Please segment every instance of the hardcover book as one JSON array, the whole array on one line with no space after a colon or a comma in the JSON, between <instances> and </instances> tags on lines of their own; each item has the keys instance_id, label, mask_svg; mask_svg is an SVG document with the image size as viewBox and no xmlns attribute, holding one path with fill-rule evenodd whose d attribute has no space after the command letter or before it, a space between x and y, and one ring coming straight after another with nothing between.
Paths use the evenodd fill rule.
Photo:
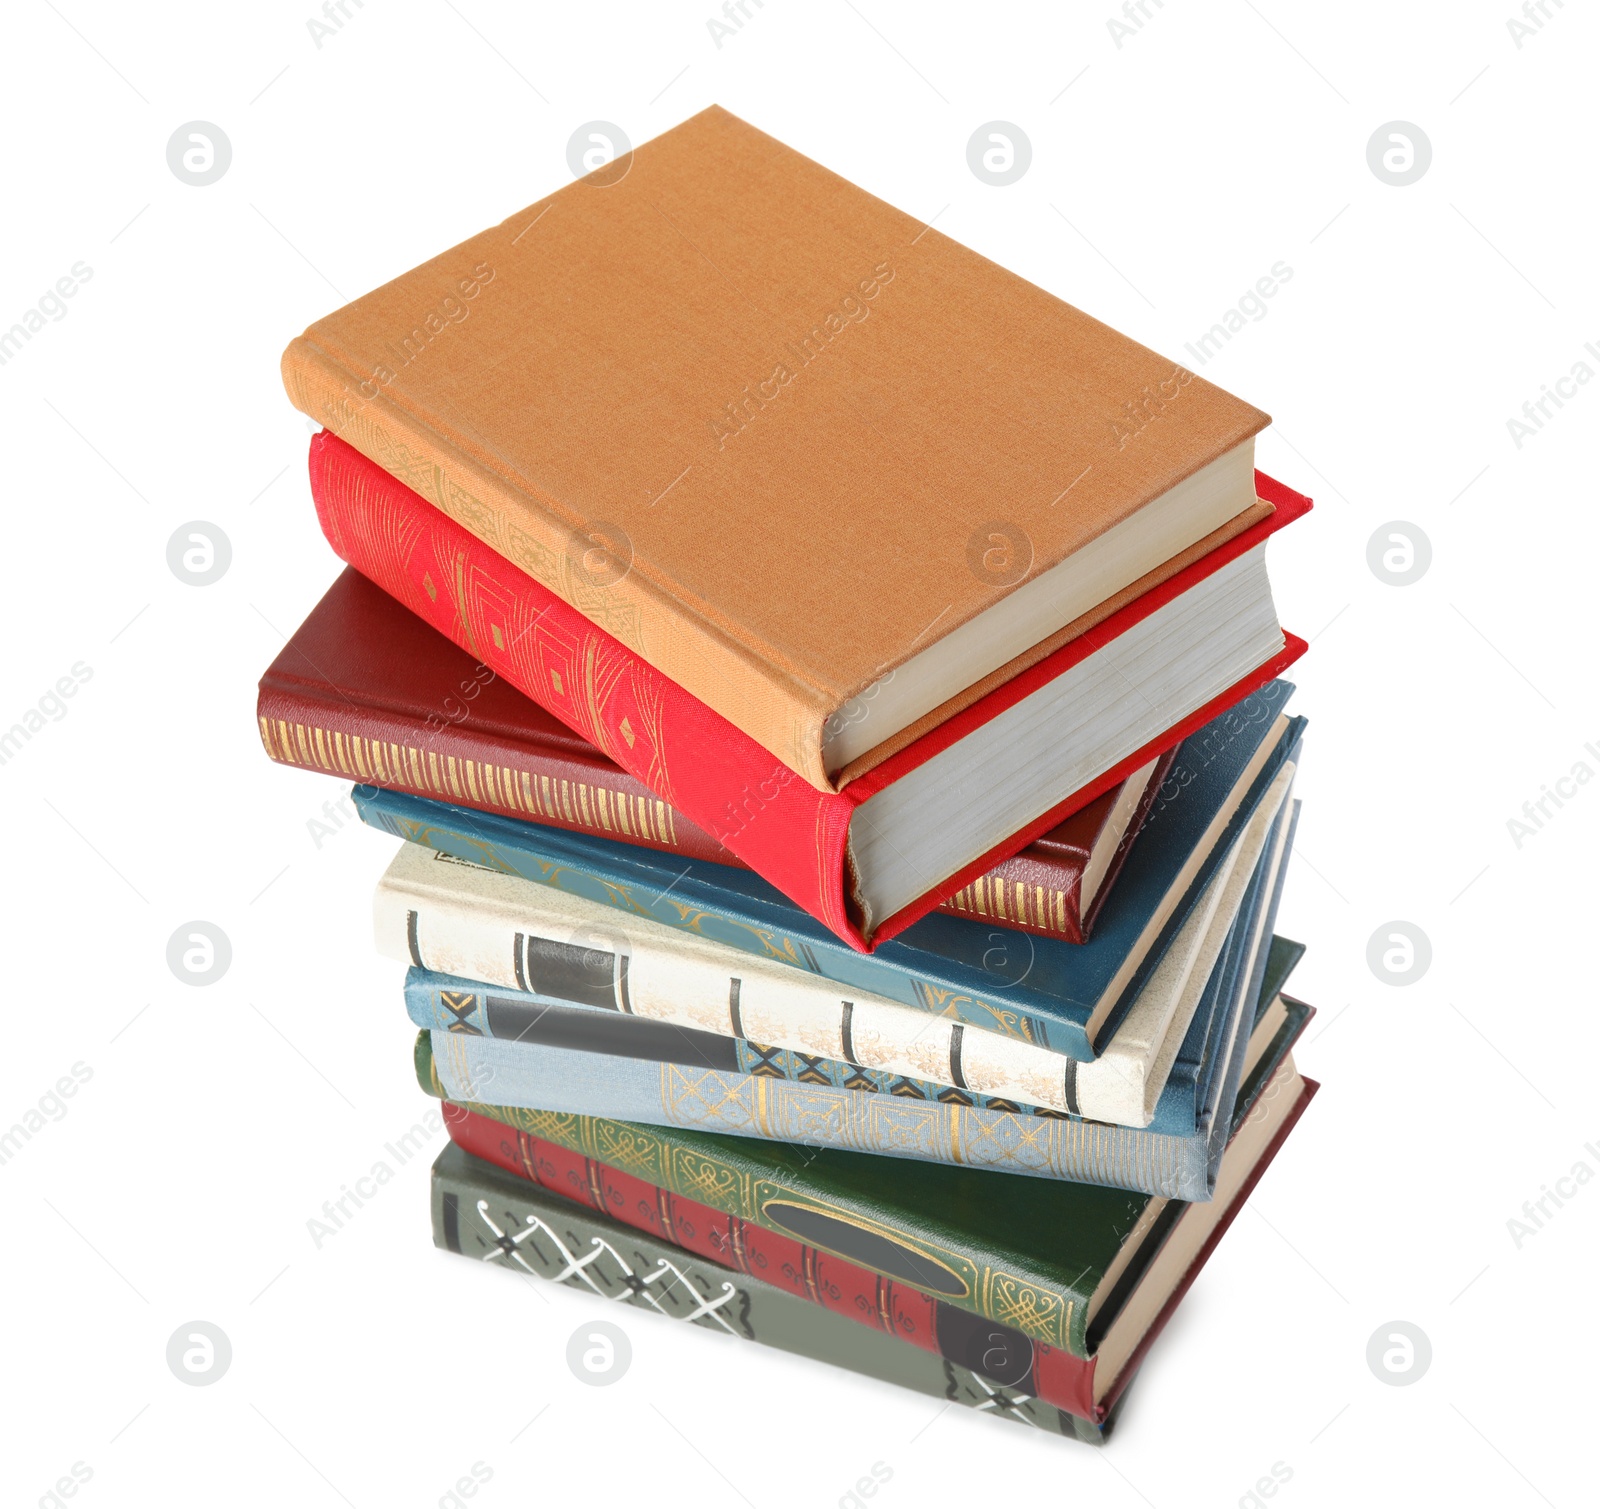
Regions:
<instances>
[{"instance_id":1,"label":"hardcover book","mask_svg":"<svg viewBox=\"0 0 1600 1509\"><path fill-rule=\"evenodd\" d=\"M580 182L573 183L312 325L283 355L283 381L295 405L362 451L823 792L1050 649L1080 619L1185 551L1254 515L1253 441L1269 417L877 199L715 106Z\"/></svg>"},{"instance_id":2,"label":"hardcover book","mask_svg":"<svg viewBox=\"0 0 1600 1509\"><path fill-rule=\"evenodd\" d=\"M597 1299L625 1303L729 1337L767 1345L1075 1440L1098 1445L1111 1433L1111 1413L1096 1421L1049 1402L1036 1382L1032 1343L1003 1347L991 1326L982 1334L970 1324L947 1323L938 1337L948 1350L933 1350L904 1339L895 1328L871 1329L768 1280L768 1275L662 1239L639 1223L621 1224L600 1200L596 1214L505 1172L452 1143L441 1151L431 1170L433 1235L438 1248L529 1277L586 1289ZM620 1198L621 1176L606 1171L601 1189ZM831 1261L815 1253L808 1275ZM844 1265L832 1259L828 1280Z\"/></svg>"},{"instance_id":3,"label":"hardcover book","mask_svg":"<svg viewBox=\"0 0 1600 1509\"><path fill-rule=\"evenodd\" d=\"M1096 1397L1100 1401L1141 1354L1317 1089L1286 1055L1266 1080L1242 1092L1212 1202L1188 1203L1087 1184L1031 1179L1009 1174L476 1103L461 1109L553 1144L767 1230L776 1231L1096 1365ZM516 1170L518 1164L484 1136L472 1149ZM461 1120L448 1116L452 1137L461 1140Z\"/></svg>"},{"instance_id":4,"label":"hardcover book","mask_svg":"<svg viewBox=\"0 0 1600 1509\"><path fill-rule=\"evenodd\" d=\"M569 1113L853 1151L1096 1184L1191 1201L1209 1201L1216 1170L1208 1127L1184 1137L1083 1121L905 1098L877 1097L858 1091L744 1076L668 1060L652 1063L626 1054L629 1034L606 1037L603 1050L569 1047L551 1037L594 1041L593 1016L580 1010L553 1006L539 1018L544 1035L535 1041L507 1041L435 1030L417 1044L418 1073L454 1102ZM1233 1039L1219 1084L1234 1090L1248 1062L1248 1032ZM1298 1035L1306 1019L1283 1008L1283 1021ZM1257 1040L1261 1052L1277 1039L1275 1030Z\"/></svg>"},{"instance_id":5,"label":"hardcover book","mask_svg":"<svg viewBox=\"0 0 1600 1509\"><path fill-rule=\"evenodd\" d=\"M1180 1042L1206 978L1198 959L1224 937L1232 916L1227 869L1249 874L1291 776L1302 723L1277 713L1291 688L1279 682L1184 746L1093 939L1083 947L1001 932L953 916L930 917L867 957L849 950L746 871L673 859L672 868L649 851L381 792L356 791L362 816L408 839L379 888L375 914L379 951L421 967L514 989L570 996L574 988L616 1008L1059 1110L1135 1125L1149 1121L1160 1086L1154 1067L1162 1044ZM415 851L419 844L470 865L426 863ZM553 992L539 982L565 970L579 983Z\"/></svg>"},{"instance_id":6,"label":"hardcover book","mask_svg":"<svg viewBox=\"0 0 1600 1509\"><path fill-rule=\"evenodd\" d=\"M828 1059L612 1013L597 1007L579 1008L541 996L499 991L424 970L411 970L406 977L406 1000L413 1022L437 1034L466 1034L630 1058L783 1083L886 1098L897 1109L882 1113L903 1125L916 1119L901 1110L910 1103L933 1128L935 1162L964 1162L948 1155L963 1142L960 1108L1003 1113L1020 1124L1013 1160L1039 1159L1026 1124L1028 1117L1061 1121L1061 1113L899 1075L879 1074ZM1140 1131L1069 1119L1065 1131L1047 1127L1037 1132L1048 1151L1079 1152L1072 1178L1188 1200L1210 1200L1227 1122L1217 1109L1231 1105L1240 1081L1263 1056L1291 1050L1311 1008L1276 1000L1303 947L1275 937L1255 996L1236 1019L1223 1007L1224 1025L1208 1004L1192 1024L1149 1128ZM571 1106L551 1098L538 1108L601 1114L597 1106ZM504 1084L493 1082L478 1100L504 1097ZM861 1151L907 1153L903 1147L861 1145ZM429 1044L430 1055L448 1065L450 1050ZM472 1098L437 1074L454 1099ZM1232 1041L1229 1061L1220 1064L1223 1039ZM731 1130L706 1120L704 1130ZM1242 995L1249 983L1240 976L1235 983ZM700 1108L725 1116L725 1106ZM878 1112L857 1112L858 1123Z\"/></svg>"},{"instance_id":7,"label":"hardcover book","mask_svg":"<svg viewBox=\"0 0 1600 1509\"><path fill-rule=\"evenodd\" d=\"M745 862L579 735L352 568L345 569L261 678L257 712L264 748L277 761L343 775L384 772L383 783L403 792L741 868ZM1170 750L942 903L940 908L1079 943L1087 936L1174 756Z\"/></svg>"},{"instance_id":8,"label":"hardcover book","mask_svg":"<svg viewBox=\"0 0 1600 1509\"><path fill-rule=\"evenodd\" d=\"M905 927L1275 675L1305 648L1279 630L1263 566L1266 536L1309 508L1308 501L1260 478L1275 505L1268 516L1178 570L835 792L815 790L730 723L351 447L324 431L312 440L312 491L325 534L339 555L594 744L848 942L863 950ZM386 768L365 776L386 784Z\"/></svg>"}]
</instances>

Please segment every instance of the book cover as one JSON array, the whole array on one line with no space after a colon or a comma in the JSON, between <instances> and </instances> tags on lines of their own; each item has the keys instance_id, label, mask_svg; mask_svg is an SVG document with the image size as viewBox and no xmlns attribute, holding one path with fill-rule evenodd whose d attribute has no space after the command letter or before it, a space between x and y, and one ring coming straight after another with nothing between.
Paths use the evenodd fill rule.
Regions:
<instances>
[{"instance_id":1,"label":"book cover","mask_svg":"<svg viewBox=\"0 0 1600 1509\"><path fill-rule=\"evenodd\" d=\"M1151 1312L1189 1271L1188 1256L1203 1250L1266 1165L1313 1092L1287 1057L1251 1100L1241 1093L1213 1202L1186 1203L1095 1185L1028 1178L1020 1175L480 1103L464 1108L768 1229L777 1230L1081 1358L1103 1353L1114 1360L1111 1376L1142 1342L1140 1316ZM432 1095L443 1097L422 1033L417 1070ZM1139 1306L1127 1305L1135 1289L1144 1296Z\"/></svg>"},{"instance_id":2,"label":"book cover","mask_svg":"<svg viewBox=\"0 0 1600 1509\"><path fill-rule=\"evenodd\" d=\"M1225 636L1186 627L1200 595L1233 590L1270 533L1304 514L1310 501L1261 477L1257 485L1275 504L1271 515L1195 561L839 790L824 792L808 785L745 734L372 462L324 431L312 443L312 488L324 532L340 556L495 672L578 732L852 947L864 951L895 934L1276 676L1303 652L1304 642L1272 629L1279 651L1261 651L1250 613ZM893 891L912 884L915 898L871 912L861 898L894 856L875 835L904 833L915 812L892 818L901 789L934 779L958 744L1035 717L1041 705L1123 641L1183 645L1217 659L1200 679L1094 682L1109 710L1092 713L1072 702L1070 715L1095 747L1025 782L1026 809L1037 814L946 873L902 873ZM392 786L391 767L413 788L422 784L421 771L398 745L359 758L335 730L330 759L357 779ZM1172 710L1172 723L1151 739L1141 731L1150 706ZM863 870L862 850L871 841L876 867ZM1066 704L1051 703L1053 718L1069 716ZM983 845L963 827L963 845Z\"/></svg>"},{"instance_id":3,"label":"book cover","mask_svg":"<svg viewBox=\"0 0 1600 1509\"><path fill-rule=\"evenodd\" d=\"M605 1200L626 1177L596 1168L596 1210L584 1210L450 1143L432 1165L431 1195L434 1244L443 1250L527 1276L585 1289L600 1300L625 1303L726 1336L771 1346L1072 1439L1099 1445L1109 1434L1115 1412L1084 1406L1078 1414L1046 1397L1054 1379L1047 1365L1038 1381L1034 1343L988 1324L980 1335L963 1312L950 1311L932 1349L906 1337L893 1322L896 1304L891 1287L875 1279L860 1287L861 1305L888 1305L881 1329L787 1287L775 1264L752 1273L748 1260L730 1263L732 1247L705 1254L695 1245L661 1240L639 1222L615 1221ZM839 1261L811 1251L802 1260L807 1284L821 1293L835 1290ZM687 1218L670 1214L672 1197L664 1196L668 1228L677 1233Z\"/></svg>"},{"instance_id":4,"label":"book cover","mask_svg":"<svg viewBox=\"0 0 1600 1509\"><path fill-rule=\"evenodd\" d=\"M1160 546L1127 528L1170 490L1245 450L1268 416L847 182L716 106L631 152L623 174L571 184L313 324L283 355L289 398L733 724L820 791L832 789L827 748L850 704L949 639L959 642L967 626L1097 545L1119 568L1079 613L1251 507L1247 467L1242 490L1214 481L1183 535ZM1162 419L1129 437L1129 417L1158 402ZM981 660L953 692L1002 668ZM1002 657L1009 664L1046 636L1035 632ZM950 352L982 351L982 364L950 360Z\"/></svg>"},{"instance_id":5,"label":"book cover","mask_svg":"<svg viewBox=\"0 0 1600 1509\"><path fill-rule=\"evenodd\" d=\"M348 776L351 764L385 772L385 783L403 792L741 868L744 861L576 733L367 579L347 566L261 678L257 710L259 731L268 756L281 762ZM942 903L940 908L1081 943L1091 928L1174 756L1171 750Z\"/></svg>"}]
</instances>

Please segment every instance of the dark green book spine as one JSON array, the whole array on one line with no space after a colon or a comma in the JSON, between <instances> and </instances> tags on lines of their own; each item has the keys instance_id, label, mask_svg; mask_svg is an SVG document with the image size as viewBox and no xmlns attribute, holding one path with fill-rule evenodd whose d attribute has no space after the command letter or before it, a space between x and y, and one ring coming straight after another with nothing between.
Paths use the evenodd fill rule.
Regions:
<instances>
[{"instance_id":1,"label":"dark green book spine","mask_svg":"<svg viewBox=\"0 0 1600 1509\"><path fill-rule=\"evenodd\" d=\"M757 1342L1069 1438L1099 1445L1112 1427L1084 1421L1019 1392L984 1380L966 1368L734 1271L719 1268L666 1243L553 1196L451 1145L441 1152L432 1170L432 1216L435 1245L495 1266L585 1289L607 1300L623 1302L734 1337Z\"/></svg>"}]
</instances>

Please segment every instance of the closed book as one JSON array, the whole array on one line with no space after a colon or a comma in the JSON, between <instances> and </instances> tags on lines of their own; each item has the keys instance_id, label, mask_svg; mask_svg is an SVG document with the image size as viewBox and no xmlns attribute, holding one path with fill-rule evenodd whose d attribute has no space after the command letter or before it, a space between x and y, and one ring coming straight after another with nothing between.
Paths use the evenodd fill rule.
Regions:
<instances>
[{"instance_id":1,"label":"closed book","mask_svg":"<svg viewBox=\"0 0 1600 1509\"><path fill-rule=\"evenodd\" d=\"M1312 1092L1290 1056L1262 1084L1241 1092L1212 1202L1189 1203L1096 1185L1029 1178L1014 1174L529 1109L468 1102L465 1108L771 1230L777 1230L1074 1355L1098 1359L1108 1383L1140 1349L1152 1317L1162 1313L1275 1151ZM421 1035L417 1070L434 1096L443 1094Z\"/></svg>"},{"instance_id":2,"label":"closed book","mask_svg":"<svg viewBox=\"0 0 1600 1509\"><path fill-rule=\"evenodd\" d=\"M435 1029L418 1048L420 1070L450 1101L575 1114L964 1166L1127 1189L1191 1202L1211 1199L1224 1138L1212 1149L1209 1125L1186 1136L960 1105L865 1094L859 1091L740 1075L672 1060L653 1062L628 1056L626 1035L601 1049L566 1047L567 1041L594 1042L593 1017L579 1009L551 1006L540 1015L541 1037L534 1041L508 1041ZM1216 1078L1223 1089L1235 1088L1247 1061L1248 1030L1229 1044L1229 1061Z\"/></svg>"},{"instance_id":3,"label":"closed book","mask_svg":"<svg viewBox=\"0 0 1600 1509\"><path fill-rule=\"evenodd\" d=\"M1273 505L1270 514L1130 599L1040 660L835 791L818 791L708 705L662 674L620 636L605 631L354 449L325 431L312 441L311 486L324 532L339 555L505 680L553 713L853 947L863 950L897 933L1262 685L1299 656L1305 645L1279 629L1263 566L1267 536L1306 511L1309 501L1261 477L1257 484ZM398 746L364 769L334 733L335 760L361 779L389 785L389 769L410 762Z\"/></svg>"},{"instance_id":4,"label":"closed book","mask_svg":"<svg viewBox=\"0 0 1600 1509\"><path fill-rule=\"evenodd\" d=\"M1193 1123L1189 1146L1196 1161L1204 1147L1205 1171L1194 1178L1194 1187L1206 1190L1204 1196L1185 1192L1185 1198L1209 1198L1225 1147L1227 1130L1239 1085L1248 1078L1265 1039L1253 1031L1265 1004L1278 996L1289 970L1280 969L1268 980L1272 938L1300 808L1292 801L1281 813L1248 888L1241 910L1208 982L1204 996L1163 1086L1162 1106L1175 1123Z\"/></svg>"},{"instance_id":5,"label":"closed book","mask_svg":"<svg viewBox=\"0 0 1600 1509\"><path fill-rule=\"evenodd\" d=\"M744 862L578 734L350 567L344 570L261 678L257 711L263 745L274 760L337 774L377 779L399 791L741 868ZM1087 935L1171 763L1170 750L948 899L941 908L1080 943Z\"/></svg>"},{"instance_id":6,"label":"closed book","mask_svg":"<svg viewBox=\"0 0 1600 1509\"><path fill-rule=\"evenodd\" d=\"M292 402L397 476L823 792L852 764L880 761L920 725L940 720L1154 569L1254 512L1253 441L1269 417L888 205L715 106L580 182L569 185L322 319L289 345L281 367Z\"/></svg>"},{"instance_id":7,"label":"closed book","mask_svg":"<svg viewBox=\"0 0 1600 1509\"><path fill-rule=\"evenodd\" d=\"M783 1286L775 1269L755 1272L726 1260L732 1251L707 1254L662 1239L641 1223L615 1220L606 1196L621 1200L625 1177L596 1169L597 1209L585 1210L451 1143L437 1156L431 1175L433 1237L438 1248L531 1278L582 1288L599 1300L629 1304L665 1319L680 1320L727 1338L757 1342L1075 1440L1098 1445L1110 1434L1112 1411L1094 1420L1049 1402L1035 1380L1034 1348L1021 1337L980 1330L960 1311L940 1336L946 1351L919 1346L888 1326L870 1329ZM842 1264L815 1254L807 1276L828 1265L830 1282ZM860 1297L876 1304L887 1284L868 1281ZM673 1222L669 1195L663 1207L667 1224L675 1233L683 1218Z\"/></svg>"},{"instance_id":8,"label":"closed book","mask_svg":"<svg viewBox=\"0 0 1600 1509\"><path fill-rule=\"evenodd\" d=\"M1227 933L1231 867L1249 872L1274 809L1283 801L1303 723L1279 712L1292 688L1276 682L1183 746L1093 939L1082 947L1006 932L948 915L929 918L865 956L848 949L750 873L675 858L670 865L645 850L359 787L355 799L364 819L408 839L378 888L374 922L380 951L414 965L514 989L567 997L575 989L627 1011L1099 1119L1143 1126L1153 1114L1161 1086L1155 1068L1162 1044L1180 1042L1205 981L1198 960ZM431 847L445 861L429 865L413 850Z\"/></svg>"}]
</instances>

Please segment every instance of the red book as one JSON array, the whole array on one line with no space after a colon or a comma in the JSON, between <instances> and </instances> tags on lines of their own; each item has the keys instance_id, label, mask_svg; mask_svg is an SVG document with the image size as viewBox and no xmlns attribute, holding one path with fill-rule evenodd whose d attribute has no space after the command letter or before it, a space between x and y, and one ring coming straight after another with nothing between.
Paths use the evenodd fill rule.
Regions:
<instances>
[{"instance_id":1,"label":"red book","mask_svg":"<svg viewBox=\"0 0 1600 1509\"><path fill-rule=\"evenodd\" d=\"M812 787L750 738L367 458L325 430L311 441L311 485L324 533L342 558L603 752L852 946L867 952L875 939L889 938L1117 784L1294 662L1306 645L1271 625L1223 647L1216 631L1228 592L1250 590L1243 573L1260 566L1255 547L1310 508L1309 500L1257 473L1258 490L1274 512L1182 568L834 793ZM922 797L951 769L973 776L958 759L981 747L997 762L970 780L971 798L989 814L1012 793L993 773L1042 726L1054 736L1077 705L1056 700L1080 685L1100 685L1099 715L1078 714L1074 729L1091 752L1054 774L1062 791L1050 806L950 868L903 862L905 855L981 829L959 810L930 825ZM1214 691L1180 676L1180 662L1160 661L1177 689L1149 684L1131 696L1092 677L1146 646L1155 654L1198 654L1215 677L1221 664L1244 658L1254 664ZM1117 756L1098 743L1102 719L1140 730L1137 747ZM1156 705L1164 708L1157 733L1142 735ZM1042 760L1030 756L1024 764L1033 782ZM1205 698L1167 721L1166 711ZM1084 778L1082 765L1110 759Z\"/></svg>"},{"instance_id":2,"label":"red book","mask_svg":"<svg viewBox=\"0 0 1600 1509\"><path fill-rule=\"evenodd\" d=\"M360 574L347 567L292 637L261 679L257 719L265 748L272 758L520 819L743 868L745 862L588 742ZM1085 940L1175 755L1173 749L944 902L943 909L1077 942Z\"/></svg>"}]
</instances>

